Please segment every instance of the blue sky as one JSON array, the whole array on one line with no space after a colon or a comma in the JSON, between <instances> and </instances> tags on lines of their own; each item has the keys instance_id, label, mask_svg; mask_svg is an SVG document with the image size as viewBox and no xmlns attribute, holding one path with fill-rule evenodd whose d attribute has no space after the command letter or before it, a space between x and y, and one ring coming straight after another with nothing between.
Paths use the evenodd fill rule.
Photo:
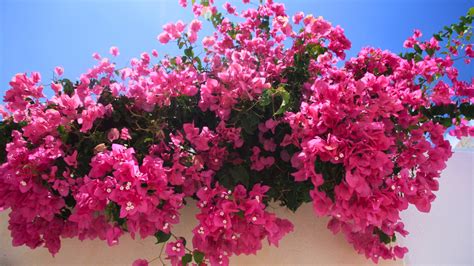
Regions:
<instances>
[{"instance_id":1,"label":"blue sky","mask_svg":"<svg viewBox=\"0 0 474 266\"><path fill-rule=\"evenodd\" d=\"M162 54L176 52L168 46L164 46L156 41L156 37L161 31L161 27L164 23L181 19L186 22L192 19L191 9L180 8L176 0L75 0L0 0L0 96L8 89L8 82L15 73L37 71L42 73L43 83L49 83L53 76L54 66L63 66L67 77L74 79L91 67L94 62L90 55L95 51L106 56L111 45L119 46L121 55L115 60L119 67L127 65L130 58L139 56L141 52L156 49ZM457 21L460 16L465 14L470 6L474 6L473 1L451 0L396 0L389 1L377 0L293 0L284 2L291 14L301 10L327 19L335 25L342 25L353 46L348 56L356 54L362 47L369 45L398 52L402 51L402 43L412 32L414 28L421 29L427 37L444 26ZM466 78L472 77L472 66L461 68L461 75ZM216 0L221 5L224 1Z\"/></svg>"}]
</instances>

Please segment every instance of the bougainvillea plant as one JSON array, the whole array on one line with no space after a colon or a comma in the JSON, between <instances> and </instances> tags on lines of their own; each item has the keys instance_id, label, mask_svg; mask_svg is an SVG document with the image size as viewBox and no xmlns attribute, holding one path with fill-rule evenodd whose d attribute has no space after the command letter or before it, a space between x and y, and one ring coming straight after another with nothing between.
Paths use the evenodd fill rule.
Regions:
<instances>
[{"instance_id":1,"label":"bougainvillea plant","mask_svg":"<svg viewBox=\"0 0 474 266\"><path fill-rule=\"evenodd\" d=\"M60 250L60 238L101 239L114 246L125 232L134 237L156 237L172 265L198 264L227 265L231 255L253 254L260 250L264 239L276 247L282 238L293 230L292 222L278 217L266 207L273 202L294 211L304 203L312 203L316 216L330 217L328 228L335 233L341 232L358 252L373 260L402 258L408 249L396 243L396 237L408 235L399 214L412 203L420 212L428 212L438 186L438 178L452 152L450 144L443 136L448 131L457 137L474 135L474 128L467 123L474 118L474 88L472 82L459 80L455 61L469 63L474 54L471 42L473 9L456 24L448 26L425 42L418 31L403 44L409 51L400 55L374 48L365 48L355 57L341 63L351 45L342 28L333 26L322 18L304 14L286 15L284 6L270 0L239 12L229 3L223 4L223 12L210 0L190 3L180 1L183 6L190 4L196 19L188 23L180 22L166 24L157 39L162 43L175 42L183 52L182 56L164 56L159 59L156 50L131 60L131 66L119 69L107 58L94 54L97 64L74 82L62 77L63 68L56 68L56 77L50 86L53 96L45 97L39 73L14 75L5 96L0 125L0 209L10 209L9 224L14 246L46 247L53 255ZM173 228L180 220L180 213L186 204L195 204L199 211L191 240L173 234ZM206 19L215 27L215 32L198 42L198 33ZM133 265L148 265L148 260L138 259ZM109 53L118 57L119 50L112 46Z\"/></svg>"}]
</instances>

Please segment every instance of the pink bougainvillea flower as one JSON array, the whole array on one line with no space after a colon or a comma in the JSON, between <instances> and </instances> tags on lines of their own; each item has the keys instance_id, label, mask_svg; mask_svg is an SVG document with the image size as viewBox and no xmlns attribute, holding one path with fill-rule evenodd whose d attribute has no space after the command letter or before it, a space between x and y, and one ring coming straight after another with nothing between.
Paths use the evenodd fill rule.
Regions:
<instances>
[{"instance_id":1,"label":"pink bougainvillea flower","mask_svg":"<svg viewBox=\"0 0 474 266\"><path fill-rule=\"evenodd\" d=\"M117 128L113 128L108 132L107 137L110 142L112 142L120 138L120 133L118 129Z\"/></svg>"},{"instance_id":2,"label":"pink bougainvillea flower","mask_svg":"<svg viewBox=\"0 0 474 266\"><path fill-rule=\"evenodd\" d=\"M61 67L59 66L54 68L56 69L54 70L56 74L56 75L61 76L62 76L63 72L64 74L64 69Z\"/></svg>"},{"instance_id":3,"label":"pink bougainvillea flower","mask_svg":"<svg viewBox=\"0 0 474 266\"><path fill-rule=\"evenodd\" d=\"M203 46L208 47L213 46L215 42L215 38L212 36L207 36L203 38L202 42Z\"/></svg>"},{"instance_id":4,"label":"pink bougainvillea flower","mask_svg":"<svg viewBox=\"0 0 474 266\"><path fill-rule=\"evenodd\" d=\"M114 56L118 56L120 53L119 54L119 50L116 46L112 46L111 48L110 46L109 53Z\"/></svg>"},{"instance_id":5,"label":"pink bougainvillea flower","mask_svg":"<svg viewBox=\"0 0 474 266\"><path fill-rule=\"evenodd\" d=\"M187 7L187 0L179 0L179 4L183 7Z\"/></svg>"},{"instance_id":6,"label":"pink bougainvillea flower","mask_svg":"<svg viewBox=\"0 0 474 266\"><path fill-rule=\"evenodd\" d=\"M101 54L99 54L95 52L92 54L92 57L97 60L101 60L102 59L100 55Z\"/></svg>"},{"instance_id":7,"label":"pink bougainvillea flower","mask_svg":"<svg viewBox=\"0 0 474 266\"><path fill-rule=\"evenodd\" d=\"M195 19L191 21L189 25L189 30L193 32L197 32L201 30L202 26L202 22L199 20Z\"/></svg>"},{"instance_id":8,"label":"pink bougainvillea flower","mask_svg":"<svg viewBox=\"0 0 474 266\"><path fill-rule=\"evenodd\" d=\"M299 24L302 20L304 18L304 14L303 12L300 12L296 13L293 17L293 21L295 24Z\"/></svg>"},{"instance_id":9,"label":"pink bougainvillea flower","mask_svg":"<svg viewBox=\"0 0 474 266\"><path fill-rule=\"evenodd\" d=\"M134 261L132 265L133 266L148 266L149 264L147 260L143 259L138 259Z\"/></svg>"},{"instance_id":10,"label":"pink bougainvillea flower","mask_svg":"<svg viewBox=\"0 0 474 266\"><path fill-rule=\"evenodd\" d=\"M474 50L472 48L472 44L468 44L467 46L466 44L465 51L466 55L471 58L474 58Z\"/></svg>"},{"instance_id":11,"label":"pink bougainvillea flower","mask_svg":"<svg viewBox=\"0 0 474 266\"><path fill-rule=\"evenodd\" d=\"M64 161L70 166L74 168L77 168L77 158L78 152L76 149L72 154L64 157Z\"/></svg>"},{"instance_id":12,"label":"pink bougainvillea flower","mask_svg":"<svg viewBox=\"0 0 474 266\"><path fill-rule=\"evenodd\" d=\"M180 265L181 260L183 256L184 256L186 252L184 244L182 240L178 240L174 242L169 242L166 244L165 253L167 254L167 258L170 260L172 265Z\"/></svg>"},{"instance_id":13,"label":"pink bougainvillea flower","mask_svg":"<svg viewBox=\"0 0 474 266\"><path fill-rule=\"evenodd\" d=\"M129 133L129 130L126 128L122 128L120 132L120 138L123 140L127 140L131 139L131 137Z\"/></svg>"},{"instance_id":14,"label":"pink bougainvillea flower","mask_svg":"<svg viewBox=\"0 0 474 266\"><path fill-rule=\"evenodd\" d=\"M160 34L157 37L158 40L163 44L164 44L168 43L171 39L168 33L164 32Z\"/></svg>"},{"instance_id":15,"label":"pink bougainvillea flower","mask_svg":"<svg viewBox=\"0 0 474 266\"><path fill-rule=\"evenodd\" d=\"M192 21L191 22L189 26L188 33L187 33L189 41L192 43L196 42L197 38L197 34L199 30L200 31L202 27L202 22L196 19Z\"/></svg>"},{"instance_id":16,"label":"pink bougainvillea flower","mask_svg":"<svg viewBox=\"0 0 474 266\"><path fill-rule=\"evenodd\" d=\"M227 3L224 3L223 8L230 14L238 15L236 13L236 7L231 5L229 2L225 2Z\"/></svg>"}]
</instances>

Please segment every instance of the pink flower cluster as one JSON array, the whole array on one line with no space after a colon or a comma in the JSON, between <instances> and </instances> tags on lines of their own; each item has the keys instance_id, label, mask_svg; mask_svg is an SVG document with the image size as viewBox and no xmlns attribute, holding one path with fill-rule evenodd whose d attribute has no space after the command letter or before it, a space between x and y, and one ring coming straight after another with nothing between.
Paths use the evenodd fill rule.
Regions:
<instances>
[{"instance_id":1,"label":"pink flower cluster","mask_svg":"<svg viewBox=\"0 0 474 266\"><path fill-rule=\"evenodd\" d=\"M236 186L233 191L223 188L218 184L212 189L205 187L201 188L197 193L199 200L197 204L201 211L197 216L199 223L194 230L193 247L199 250L206 251L206 255L212 265L229 264L228 257L234 254L254 254L262 248L262 239L267 238L269 243L277 246L280 239L285 235L293 230L293 226L288 220L279 218L265 210L266 206L263 202L265 195L269 188L258 184L253 187L251 191L247 191L244 186L240 185Z\"/></svg>"},{"instance_id":2,"label":"pink flower cluster","mask_svg":"<svg viewBox=\"0 0 474 266\"><path fill-rule=\"evenodd\" d=\"M357 250L376 260L380 257L387 259L395 256L401 258L406 249L387 246L379 241L378 236L373 234L374 228L380 228L388 235L392 235L396 232L402 235L406 234L400 221L400 212L406 209L409 203L413 204L421 211L428 212L435 197L433 191L438 190L437 179L451 153L449 142L443 139L444 127L428 121L420 125L416 116L411 115L403 105L407 102L416 102L420 105L427 103L421 102L414 88L399 89L406 86L406 79L401 80L396 77L375 76L371 73L367 73L359 80L354 79L351 73L335 71L321 79L316 79L308 91L308 100L298 113L287 113L285 120L289 122L292 128L292 134L287 136L288 142L281 145L295 143L302 149L291 158L292 164L298 171L293 174L297 182L310 179L316 188L321 186L325 181L320 173L315 172L314 164L316 160L343 165L345 170L345 180L335 187L335 200L331 200L325 193L316 189L311 192L315 211L318 216L331 216L330 228L335 232L342 231ZM405 70L399 66L403 61L391 54L375 50L371 52L383 59L397 59L392 61L390 67L400 70L398 74L406 76L416 72L409 68ZM412 127L417 129L411 130L409 136L405 130ZM395 165L398 169L398 173L394 172Z\"/></svg>"},{"instance_id":3,"label":"pink flower cluster","mask_svg":"<svg viewBox=\"0 0 474 266\"><path fill-rule=\"evenodd\" d=\"M60 250L60 238L101 239L114 246L123 234L128 233L133 237L172 236L164 251L173 265L188 263L192 252L197 264L228 265L231 255L254 254L260 250L264 239L276 247L282 238L293 230L292 222L278 217L266 208L271 201L289 205L284 199L295 183L309 188L306 202L311 201L316 215L330 217L328 228L335 233L341 232L358 252L373 260L402 258L408 249L392 243L398 235L407 236L400 214L412 204L422 212L429 212L438 187L438 179L452 153L450 143L443 138L447 128L452 126L450 133L458 137L474 135L474 127L469 126L470 117L463 112L474 104L474 85L460 79L453 57L463 53L467 63L474 55L471 44L462 46L458 39L445 55L436 53L442 49L437 37L423 43L419 30L405 42L404 47L418 49L427 55L409 58L373 48L365 48L342 66L337 62L345 59L345 52L351 46L342 29L321 18L299 12L292 17L286 14L284 5L271 1L239 11L227 2L223 7L227 13L240 18L238 23L222 16L212 0L192 4L196 19L187 24L181 21L166 24L157 39L163 44L176 40L185 51L185 56L158 58L156 49L132 59L129 67L118 69L109 59L93 54L98 63L73 83L65 78L51 82L52 97L46 98L39 73L14 75L4 98L5 108L1 107L0 136L7 135L7 141L1 139L0 144L5 146L5 158L0 157L0 209L11 209L9 224L14 246L45 247L54 255ZM196 216L198 224L193 230L192 247L182 238L173 235L173 226L179 223L181 210L191 201L195 201L200 211ZM192 49L198 49L198 33L202 28L201 16L211 21L216 28L215 34L202 38L202 58L195 57ZM110 54L115 57L120 55L118 47L110 47ZM134 262L136 266L148 265L148 261L141 259ZM55 74L61 78L65 69L56 67ZM435 108L459 113L434 113ZM178 1L185 7L188 1Z\"/></svg>"}]
</instances>

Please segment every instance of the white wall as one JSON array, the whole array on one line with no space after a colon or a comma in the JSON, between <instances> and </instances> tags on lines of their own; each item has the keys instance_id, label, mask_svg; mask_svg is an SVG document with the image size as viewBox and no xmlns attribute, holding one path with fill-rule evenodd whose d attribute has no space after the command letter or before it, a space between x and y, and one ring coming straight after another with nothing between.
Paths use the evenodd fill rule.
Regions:
<instances>
[{"instance_id":1,"label":"white wall","mask_svg":"<svg viewBox=\"0 0 474 266\"><path fill-rule=\"evenodd\" d=\"M474 265L474 231L473 227L474 213L473 211L474 203L473 193L474 189L474 152L471 150L456 150L449 162L439 181L440 183L440 191L436 192L437 198L433 204L430 214L420 213L413 207L406 211L402 217L405 221L406 229L411 233L403 241L410 250L405 260L407 265Z\"/></svg>"}]
</instances>

